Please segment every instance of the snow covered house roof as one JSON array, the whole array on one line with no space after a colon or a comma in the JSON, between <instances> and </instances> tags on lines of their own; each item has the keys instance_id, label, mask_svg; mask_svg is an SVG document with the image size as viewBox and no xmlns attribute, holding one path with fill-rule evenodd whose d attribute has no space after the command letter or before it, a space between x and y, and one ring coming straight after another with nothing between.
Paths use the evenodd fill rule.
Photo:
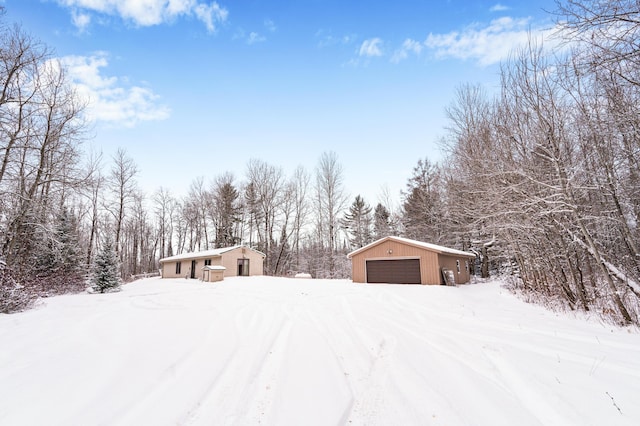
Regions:
<instances>
[{"instance_id":1,"label":"snow covered house roof","mask_svg":"<svg viewBox=\"0 0 640 426\"><path fill-rule=\"evenodd\" d=\"M235 246L212 249L203 251L195 252L189 252L176 255L164 258L159 260L160 263L190 259L201 258L206 258L222 256L224 253L240 248L244 248L252 251L259 254L264 258L266 255L259 251L243 245L237 245Z\"/></svg>"},{"instance_id":2,"label":"snow covered house roof","mask_svg":"<svg viewBox=\"0 0 640 426\"><path fill-rule=\"evenodd\" d=\"M406 238L393 236L387 236L349 253L347 256L349 258L382 243L386 241L393 241L429 250L438 253L455 255L468 257L471 258L475 257L475 254L442 246Z\"/></svg>"}]
</instances>

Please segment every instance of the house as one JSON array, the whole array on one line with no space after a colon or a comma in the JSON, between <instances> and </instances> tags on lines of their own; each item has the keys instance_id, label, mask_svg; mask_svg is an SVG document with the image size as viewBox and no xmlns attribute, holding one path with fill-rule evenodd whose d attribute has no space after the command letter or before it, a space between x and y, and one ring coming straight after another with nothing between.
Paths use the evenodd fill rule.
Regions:
<instances>
[{"instance_id":1,"label":"house","mask_svg":"<svg viewBox=\"0 0 640 426\"><path fill-rule=\"evenodd\" d=\"M196 278L208 281L219 281L225 277L263 275L263 266L265 254L243 245L181 254L164 258L159 261L163 278Z\"/></svg>"},{"instance_id":2,"label":"house","mask_svg":"<svg viewBox=\"0 0 640 426\"><path fill-rule=\"evenodd\" d=\"M359 283L388 283L411 284L462 284L469 281L471 268L475 255L470 253L445 247L400 237L388 236L347 254L352 261L352 281Z\"/></svg>"}]
</instances>

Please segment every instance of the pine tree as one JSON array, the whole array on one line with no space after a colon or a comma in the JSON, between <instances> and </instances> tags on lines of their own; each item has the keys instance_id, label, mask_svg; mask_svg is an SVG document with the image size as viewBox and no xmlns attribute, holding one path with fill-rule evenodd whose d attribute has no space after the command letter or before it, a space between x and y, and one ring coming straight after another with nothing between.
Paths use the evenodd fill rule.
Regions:
<instances>
[{"instance_id":1,"label":"pine tree","mask_svg":"<svg viewBox=\"0 0 640 426\"><path fill-rule=\"evenodd\" d=\"M440 191L441 191L440 168L425 158L425 160L419 160L413 171L413 176L408 180L403 206L404 213L402 221L405 229L405 237L431 242L438 243L441 239L443 219L443 209Z\"/></svg>"},{"instance_id":2,"label":"pine tree","mask_svg":"<svg viewBox=\"0 0 640 426\"><path fill-rule=\"evenodd\" d=\"M238 223L241 219L241 209L239 199L240 197L238 191L230 181L218 182L218 184L214 191L213 197L216 214L215 212L214 222L216 229L216 237L215 241L216 247L227 247L238 243L240 239L236 232Z\"/></svg>"},{"instance_id":3,"label":"pine tree","mask_svg":"<svg viewBox=\"0 0 640 426\"><path fill-rule=\"evenodd\" d=\"M378 239L383 238L391 234L391 220L390 222L391 215L387 208L383 204L379 203L375 206L374 215L374 238Z\"/></svg>"},{"instance_id":4,"label":"pine tree","mask_svg":"<svg viewBox=\"0 0 640 426\"><path fill-rule=\"evenodd\" d=\"M96 257L94 264L93 276L92 279L93 289L101 293L116 291L120 289L120 281L118 269L118 262L116 253L113 246L113 242L107 238L101 250Z\"/></svg>"},{"instance_id":5,"label":"pine tree","mask_svg":"<svg viewBox=\"0 0 640 426\"><path fill-rule=\"evenodd\" d=\"M349 210L345 215L342 221L343 226L345 227L351 236L350 241L351 246L355 248L363 247L371 242L371 208L360 195L357 195Z\"/></svg>"},{"instance_id":6,"label":"pine tree","mask_svg":"<svg viewBox=\"0 0 640 426\"><path fill-rule=\"evenodd\" d=\"M56 216L53 230L48 231L45 227L36 234L39 242L38 246L34 251L34 258L33 262L37 278L33 284L44 294L49 295L62 294L70 292L76 292L84 290L84 269L81 257L79 239L77 229L77 220L64 206Z\"/></svg>"}]
</instances>

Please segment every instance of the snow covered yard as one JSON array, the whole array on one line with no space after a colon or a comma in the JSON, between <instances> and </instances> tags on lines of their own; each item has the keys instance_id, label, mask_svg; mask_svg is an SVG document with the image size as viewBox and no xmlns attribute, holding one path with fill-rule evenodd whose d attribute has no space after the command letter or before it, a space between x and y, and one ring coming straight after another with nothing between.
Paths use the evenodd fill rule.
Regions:
<instances>
[{"instance_id":1,"label":"snow covered yard","mask_svg":"<svg viewBox=\"0 0 640 426\"><path fill-rule=\"evenodd\" d=\"M494 282L456 287L353 284L349 281L301 280L266 277L230 278L212 285L196 281L148 279L126 285L120 293L97 295L86 294L51 298L34 310L14 315L0 315L0 425L233 425L240 424L317 425L361 424L378 425L640 425L640 333L550 312L522 302Z\"/></svg>"}]
</instances>

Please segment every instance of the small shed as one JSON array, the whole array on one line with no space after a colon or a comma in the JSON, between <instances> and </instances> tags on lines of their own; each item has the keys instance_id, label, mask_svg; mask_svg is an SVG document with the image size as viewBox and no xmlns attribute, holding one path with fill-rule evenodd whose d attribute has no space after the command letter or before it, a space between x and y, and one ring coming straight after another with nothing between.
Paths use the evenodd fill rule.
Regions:
<instances>
[{"instance_id":1,"label":"small shed","mask_svg":"<svg viewBox=\"0 0 640 426\"><path fill-rule=\"evenodd\" d=\"M348 258L352 259L352 281L358 283L428 284L432 285L445 284L460 284L467 283L470 279L471 267L475 254L437 245L395 236L387 236L348 254Z\"/></svg>"},{"instance_id":2,"label":"small shed","mask_svg":"<svg viewBox=\"0 0 640 426\"><path fill-rule=\"evenodd\" d=\"M227 247L195 252L184 253L177 255L161 259L160 264L163 278L193 278L204 279L204 268L210 266L220 266L225 268L221 270L223 277L263 275L264 268L263 267L265 254L259 251L243 245L236 245L238 246ZM210 268L209 271L218 271ZM207 273L211 278L211 272ZM219 272L215 272L214 275L219 274Z\"/></svg>"},{"instance_id":3,"label":"small shed","mask_svg":"<svg viewBox=\"0 0 640 426\"><path fill-rule=\"evenodd\" d=\"M224 278L224 271L227 269L223 266L219 265L207 265L202 268L203 271L202 280L206 282L213 282L222 281Z\"/></svg>"}]
</instances>

